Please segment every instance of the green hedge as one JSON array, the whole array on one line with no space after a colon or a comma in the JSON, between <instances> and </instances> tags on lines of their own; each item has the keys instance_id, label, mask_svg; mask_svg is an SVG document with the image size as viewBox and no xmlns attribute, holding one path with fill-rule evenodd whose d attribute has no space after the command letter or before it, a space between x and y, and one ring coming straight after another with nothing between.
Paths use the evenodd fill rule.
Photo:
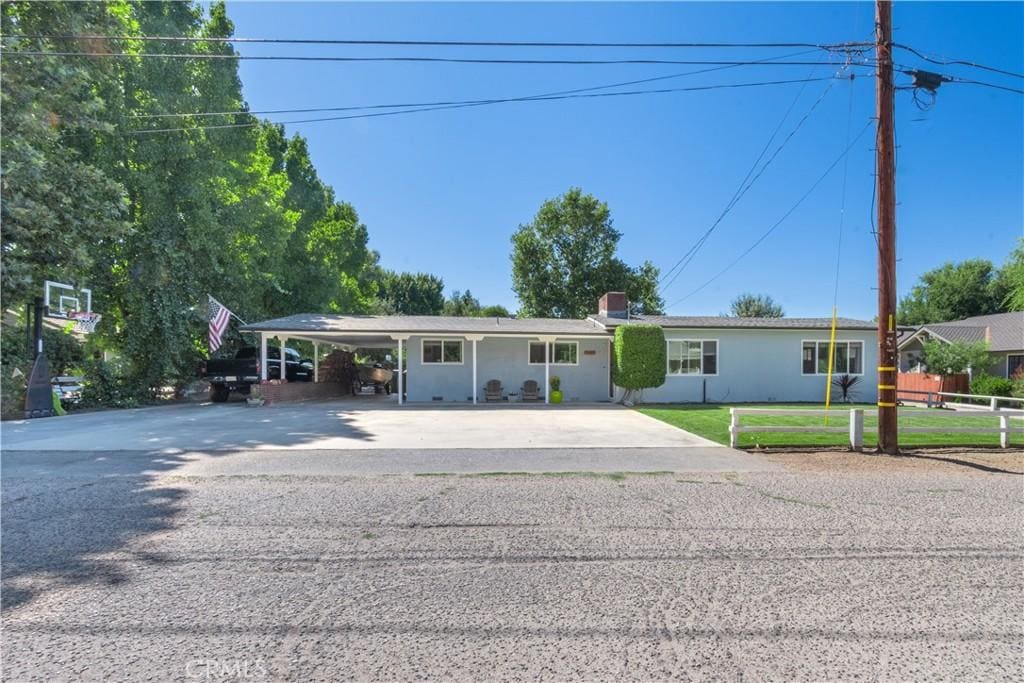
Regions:
<instances>
[{"instance_id":1,"label":"green hedge","mask_svg":"<svg viewBox=\"0 0 1024 683\"><path fill-rule=\"evenodd\" d=\"M666 344L663 330L658 325L634 324L626 324L616 327L614 342L613 378L616 385L631 391L661 386L665 382L666 366Z\"/></svg>"},{"instance_id":2,"label":"green hedge","mask_svg":"<svg viewBox=\"0 0 1024 683\"><path fill-rule=\"evenodd\" d=\"M980 373L975 375L971 381L970 390L971 394L995 396L1012 396L1014 387L1012 380L1004 378Z\"/></svg>"}]
</instances>

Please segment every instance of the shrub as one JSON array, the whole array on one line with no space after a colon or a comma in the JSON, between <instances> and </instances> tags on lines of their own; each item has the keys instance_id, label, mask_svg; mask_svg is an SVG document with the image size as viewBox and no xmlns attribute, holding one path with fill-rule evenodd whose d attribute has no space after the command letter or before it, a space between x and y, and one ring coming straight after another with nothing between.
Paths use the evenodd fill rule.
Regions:
<instances>
[{"instance_id":1,"label":"shrub","mask_svg":"<svg viewBox=\"0 0 1024 683\"><path fill-rule=\"evenodd\" d=\"M86 362L83 378L81 402L75 407L133 407L139 404L139 391L133 391L122 374L112 364L99 360Z\"/></svg>"},{"instance_id":2,"label":"shrub","mask_svg":"<svg viewBox=\"0 0 1024 683\"><path fill-rule=\"evenodd\" d=\"M666 364L666 344L663 329L657 325L637 324L622 324L615 329L613 360L613 379L616 385L626 389L628 398L633 391L661 386L665 382Z\"/></svg>"},{"instance_id":3,"label":"shrub","mask_svg":"<svg viewBox=\"0 0 1024 683\"><path fill-rule=\"evenodd\" d=\"M1024 398L1024 367L1015 372L1011 380L1013 389L1012 390L1012 396L1020 398Z\"/></svg>"},{"instance_id":4,"label":"shrub","mask_svg":"<svg viewBox=\"0 0 1024 683\"><path fill-rule=\"evenodd\" d=\"M859 376L847 374L843 374L832 378L832 386L837 389L839 393L839 397L842 402L850 402L856 395L855 387L860 383L862 378Z\"/></svg>"},{"instance_id":5,"label":"shrub","mask_svg":"<svg viewBox=\"0 0 1024 683\"><path fill-rule=\"evenodd\" d=\"M560 391L561 381L559 376L554 375L549 378L549 384L552 391Z\"/></svg>"},{"instance_id":6,"label":"shrub","mask_svg":"<svg viewBox=\"0 0 1024 683\"><path fill-rule=\"evenodd\" d=\"M996 396L1011 396L1014 388L1012 380L981 373L976 375L971 379L970 389L972 394Z\"/></svg>"}]
</instances>

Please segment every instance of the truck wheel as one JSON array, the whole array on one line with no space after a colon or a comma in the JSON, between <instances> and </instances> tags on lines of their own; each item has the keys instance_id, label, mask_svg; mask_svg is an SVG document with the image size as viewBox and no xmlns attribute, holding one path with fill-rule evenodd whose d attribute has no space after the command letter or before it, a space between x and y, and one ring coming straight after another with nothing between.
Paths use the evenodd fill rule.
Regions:
<instances>
[{"instance_id":1,"label":"truck wheel","mask_svg":"<svg viewBox=\"0 0 1024 683\"><path fill-rule=\"evenodd\" d=\"M218 403L227 402L230 393L230 389L224 384L213 384L210 388L210 398L212 402Z\"/></svg>"}]
</instances>

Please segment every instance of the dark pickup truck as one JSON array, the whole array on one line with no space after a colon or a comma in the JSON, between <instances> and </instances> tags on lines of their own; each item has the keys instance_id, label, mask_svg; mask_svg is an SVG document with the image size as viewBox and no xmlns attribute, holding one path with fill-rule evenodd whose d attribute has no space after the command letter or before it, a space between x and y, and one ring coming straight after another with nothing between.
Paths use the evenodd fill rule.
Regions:
<instances>
[{"instance_id":1,"label":"dark pickup truck","mask_svg":"<svg viewBox=\"0 0 1024 683\"><path fill-rule=\"evenodd\" d=\"M214 402L225 402L232 390L245 395L250 394L252 384L259 384L261 371L260 365L259 348L252 346L247 346L239 349L233 358L213 358L205 362L202 376L210 382L210 399ZM285 347L285 376L288 381L312 381L314 372L312 361L308 359L302 359L296 350ZM268 379L280 379L281 373L280 348L268 346L267 353L268 364L267 371Z\"/></svg>"}]
</instances>

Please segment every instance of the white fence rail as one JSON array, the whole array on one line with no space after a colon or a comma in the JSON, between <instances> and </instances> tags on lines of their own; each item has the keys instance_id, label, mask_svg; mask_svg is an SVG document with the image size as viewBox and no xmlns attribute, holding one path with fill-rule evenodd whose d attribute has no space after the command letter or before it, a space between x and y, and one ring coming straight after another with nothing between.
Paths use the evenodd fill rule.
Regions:
<instances>
[{"instance_id":1,"label":"white fence rail","mask_svg":"<svg viewBox=\"0 0 1024 683\"><path fill-rule=\"evenodd\" d=\"M950 392L918 390L904 389L897 389L897 397L901 394L914 394L926 396L925 402L929 408L943 403L942 398L946 397L961 398L971 400L977 400L988 401L990 410L994 411L999 410L999 402L1016 403L1024 407L1024 398L1020 397L1012 397L988 395L979 395Z\"/></svg>"},{"instance_id":2,"label":"white fence rail","mask_svg":"<svg viewBox=\"0 0 1024 683\"><path fill-rule=\"evenodd\" d=\"M827 411L820 409L780 409L730 408L731 417L729 431L731 448L738 447L740 433L848 433L850 450L863 450L864 416L877 416L877 410L849 409L846 421L842 410ZM983 411L972 412L971 417L987 417L998 418L1000 426L982 427L971 426L900 427L900 433L987 433L1000 435L1000 447L1009 448L1009 437L1012 432L1024 432L1024 425L1018 426L1011 425L1011 417L1017 417L1020 413L995 410ZM783 425L741 424L742 416L826 417L847 423L843 426L809 425ZM963 418L964 414L953 411L936 410L927 412L928 417Z\"/></svg>"}]
</instances>

